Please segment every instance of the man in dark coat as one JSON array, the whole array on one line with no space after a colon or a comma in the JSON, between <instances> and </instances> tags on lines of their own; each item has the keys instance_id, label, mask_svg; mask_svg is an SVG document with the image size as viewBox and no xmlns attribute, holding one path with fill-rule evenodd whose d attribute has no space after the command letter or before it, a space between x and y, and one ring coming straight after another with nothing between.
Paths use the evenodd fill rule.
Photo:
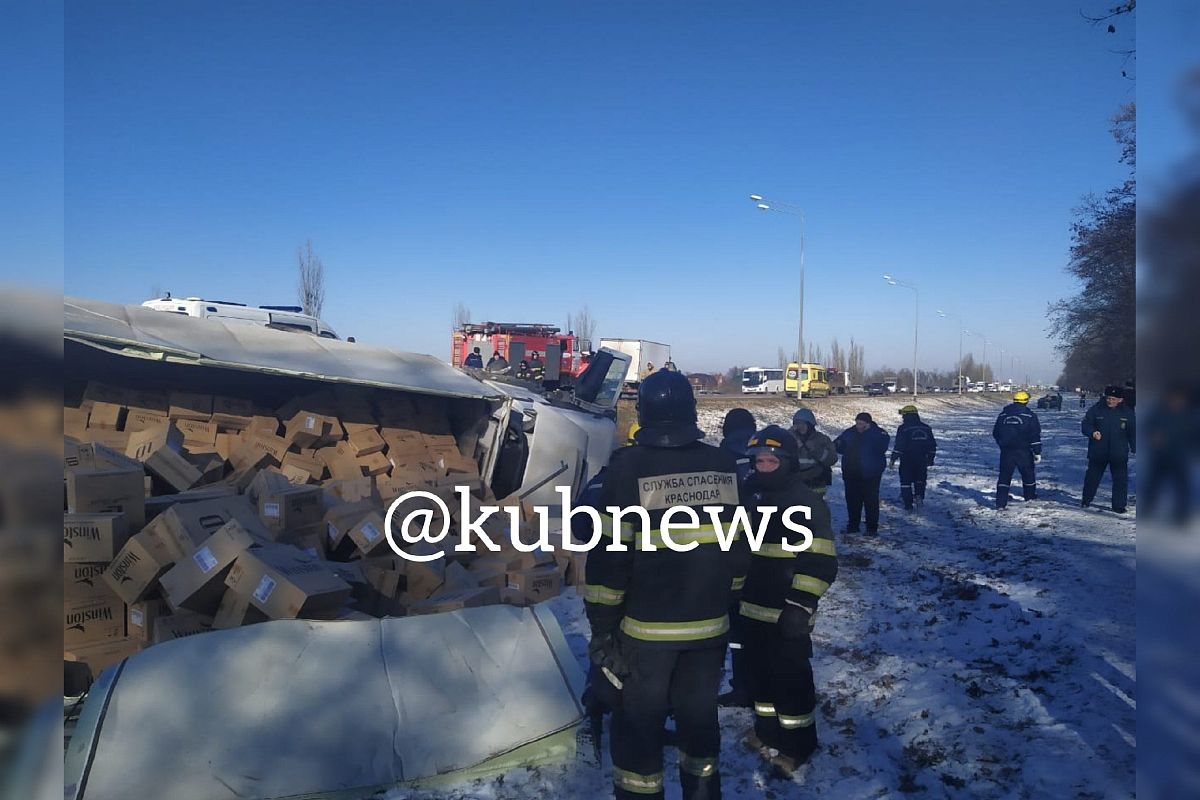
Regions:
<instances>
[{"instance_id":1,"label":"man in dark coat","mask_svg":"<svg viewBox=\"0 0 1200 800\"><path fill-rule=\"evenodd\" d=\"M847 429L834 440L835 447L842 459L842 470L848 514L847 533L857 533L865 509L867 535L877 535L879 522L879 491L881 478L885 470L890 435L881 429L867 412L861 412L856 417L855 425Z\"/></svg>"},{"instance_id":2,"label":"man in dark coat","mask_svg":"<svg viewBox=\"0 0 1200 800\"><path fill-rule=\"evenodd\" d=\"M1035 464L1040 463L1042 450L1040 424L1037 415L1028 408L1029 394L1026 390L1019 390L1013 394L1013 402L1006 406L998 417L993 429L993 437L1000 449L1000 467L997 485L996 504L997 509L1004 509L1007 505L1010 493L1010 485L1014 471L1019 471L1022 481L1023 497L1027 502L1037 498Z\"/></svg>"},{"instance_id":3,"label":"man in dark coat","mask_svg":"<svg viewBox=\"0 0 1200 800\"><path fill-rule=\"evenodd\" d=\"M823 498L827 488L832 483L832 467L837 461L837 452L831 439L816 428L815 416L810 409L802 408L797 410L793 416L791 432L795 437L799 446L798 454L799 478L816 493Z\"/></svg>"},{"instance_id":4,"label":"man in dark coat","mask_svg":"<svg viewBox=\"0 0 1200 800\"><path fill-rule=\"evenodd\" d=\"M484 366L481 355L481 351L479 347L474 347L473 351L469 354L467 356L463 364L464 367L479 369Z\"/></svg>"},{"instance_id":5,"label":"man in dark coat","mask_svg":"<svg viewBox=\"0 0 1200 800\"><path fill-rule=\"evenodd\" d=\"M1088 437L1088 466L1083 486L1082 507L1088 507L1094 498L1105 470L1109 470L1112 477L1112 510L1117 513L1125 513L1127 509L1128 477L1128 460L1130 452L1136 452L1136 424L1134 410L1123 407L1122 387L1110 386L1105 389L1105 397L1087 411L1081 425L1083 434Z\"/></svg>"}]
</instances>

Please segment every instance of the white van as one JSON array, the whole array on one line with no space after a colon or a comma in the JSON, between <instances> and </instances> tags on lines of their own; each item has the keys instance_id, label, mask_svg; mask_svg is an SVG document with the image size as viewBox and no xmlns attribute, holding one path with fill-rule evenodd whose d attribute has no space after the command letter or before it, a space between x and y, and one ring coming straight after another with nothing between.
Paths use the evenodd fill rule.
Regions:
<instances>
[{"instance_id":1,"label":"white van","mask_svg":"<svg viewBox=\"0 0 1200 800\"><path fill-rule=\"evenodd\" d=\"M309 333L324 338L340 338L325 322L313 316L305 314L300 306L249 306L243 303L224 301L211 301L196 297L182 298L172 298L169 294L162 298L145 301L142 306L156 310L202 318L214 317L235 322L244 322L284 330Z\"/></svg>"}]
</instances>

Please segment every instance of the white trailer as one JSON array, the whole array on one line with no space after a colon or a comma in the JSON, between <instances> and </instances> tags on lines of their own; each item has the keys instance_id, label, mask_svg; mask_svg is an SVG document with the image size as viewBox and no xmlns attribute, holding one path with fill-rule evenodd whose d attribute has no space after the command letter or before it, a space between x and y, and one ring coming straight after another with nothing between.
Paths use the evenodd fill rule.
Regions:
<instances>
[{"instance_id":1,"label":"white trailer","mask_svg":"<svg viewBox=\"0 0 1200 800\"><path fill-rule=\"evenodd\" d=\"M631 359L625 381L627 388L635 388L643 377L649 372L658 370L671 360L671 345L637 339L604 338L600 340L600 346L629 355Z\"/></svg>"}]
</instances>

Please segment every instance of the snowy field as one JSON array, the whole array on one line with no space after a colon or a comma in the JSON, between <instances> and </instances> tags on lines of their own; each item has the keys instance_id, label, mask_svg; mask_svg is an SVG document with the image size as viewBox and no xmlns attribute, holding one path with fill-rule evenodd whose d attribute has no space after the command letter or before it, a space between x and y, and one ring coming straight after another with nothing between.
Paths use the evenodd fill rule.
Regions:
<instances>
[{"instance_id":1,"label":"snowy field","mask_svg":"<svg viewBox=\"0 0 1200 800\"><path fill-rule=\"evenodd\" d=\"M917 517L903 512L895 471L885 474L879 539L837 534L841 575L821 604L815 640L821 750L789 783L771 778L758 759L740 745L741 733L752 724L751 711L721 711L723 784L725 798L872 798L900 796L964 798L1111 798L1133 796L1135 742L1134 519L1079 507L1087 440L1078 432L1082 409L1041 412L1045 456L1038 472L1040 500L1026 505L1017 497L1003 513L993 509L998 453L989 433L1001 404L988 398L921 398L922 415L939 437L939 456L930 476L927 501ZM392 790L386 800L456 800L470 798L603 798L611 796L609 755L597 766L587 734L581 732L578 758L571 764L513 771L501 777L433 791ZM857 411L869 410L884 429L894 433L903 397L811 403L823 431L833 436L851 424ZM585 664L588 629L581 602L573 589L551 603L581 664ZM764 401L750 406L760 424L790 422L794 401ZM728 404L702 405L700 425L715 439ZM837 468L828 499L839 531L847 519ZM679 798L675 751L666 751L667 798ZM1096 503L1105 508L1109 500L1107 476Z\"/></svg>"}]
</instances>

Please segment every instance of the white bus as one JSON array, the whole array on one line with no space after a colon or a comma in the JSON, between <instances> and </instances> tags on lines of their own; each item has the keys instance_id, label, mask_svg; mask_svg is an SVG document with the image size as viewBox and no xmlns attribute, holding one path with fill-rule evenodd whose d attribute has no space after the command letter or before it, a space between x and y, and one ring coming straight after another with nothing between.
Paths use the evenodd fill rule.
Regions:
<instances>
[{"instance_id":1,"label":"white bus","mask_svg":"<svg viewBox=\"0 0 1200 800\"><path fill-rule=\"evenodd\" d=\"M784 370L780 368L764 368L753 367L744 369L742 377L742 393L760 393L781 394L784 390Z\"/></svg>"}]
</instances>

